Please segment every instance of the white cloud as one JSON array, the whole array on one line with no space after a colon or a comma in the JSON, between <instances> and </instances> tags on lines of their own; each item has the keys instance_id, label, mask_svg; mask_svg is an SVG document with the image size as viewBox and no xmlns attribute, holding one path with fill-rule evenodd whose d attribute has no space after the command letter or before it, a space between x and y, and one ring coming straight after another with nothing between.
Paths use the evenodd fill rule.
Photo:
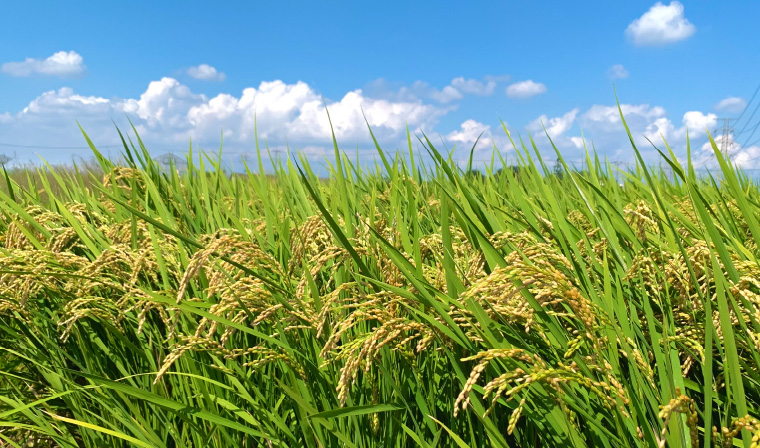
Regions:
<instances>
[{"instance_id":1,"label":"white cloud","mask_svg":"<svg viewBox=\"0 0 760 448\"><path fill-rule=\"evenodd\" d=\"M23 62L7 62L0 66L0 72L17 77L25 77L36 74L52 76L74 76L83 74L86 70L82 56L73 51L60 51L45 59L26 58Z\"/></svg>"},{"instance_id":2,"label":"white cloud","mask_svg":"<svg viewBox=\"0 0 760 448\"><path fill-rule=\"evenodd\" d=\"M718 149L722 151L724 150L729 153L729 155L733 154L741 150L739 143L734 140L734 136L730 134L724 139L723 134L712 136ZM714 158L714 150L710 141L704 142L701 147L703 154L707 160Z\"/></svg>"},{"instance_id":3,"label":"white cloud","mask_svg":"<svg viewBox=\"0 0 760 448\"><path fill-rule=\"evenodd\" d=\"M587 147L612 160L630 164L636 161L617 106L597 104L584 111L576 108L554 118L544 114L525 126L536 142L539 150L547 157L555 156L546 138L544 127L554 143L568 160L581 160L584 156L584 139ZM679 157L685 154L687 129L694 148L700 146L706 137L705 130L713 128L717 123L717 115L698 111L689 111L683 114L678 125L673 122L662 107L646 104L621 104L621 108L637 147L646 161L653 162L660 158L649 141L662 148L662 136ZM512 149L507 138L499 135L493 136L489 126L474 120L467 120L461 124L460 128L449 133L445 137L448 142L460 143L468 150L480 133L485 132L476 149L489 148L494 142L501 151ZM755 150L736 152L735 159L745 165ZM583 129L584 137L573 131L578 126Z\"/></svg>"},{"instance_id":4,"label":"white cloud","mask_svg":"<svg viewBox=\"0 0 760 448\"><path fill-rule=\"evenodd\" d=\"M92 96L87 97L75 94L71 88L64 87L56 91L48 91L29 103L29 105L23 109L22 114L29 114L42 115L52 113L59 113L69 111L75 111L81 108L86 108L90 110L106 110L110 104L109 100L104 98Z\"/></svg>"},{"instance_id":5,"label":"white cloud","mask_svg":"<svg viewBox=\"0 0 760 448\"><path fill-rule=\"evenodd\" d=\"M746 100L742 98L738 97L727 97L715 105L715 109L722 112L733 113L739 113L743 111L747 104Z\"/></svg>"},{"instance_id":6,"label":"white cloud","mask_svg":"<svg viewBox=\"0 0 760 448\"><path fill-rule=\"evenodd\" d=\"M593 142L594 146L604 152L613 152L619 150L630 151L630 145L620 118L620 113L617 106L594 105L581 115L579 122L587 137L587 143ZM647 104L634 105L630 104L621 104L621 110L638 146L649 146L646 137L659 139L657 132L672 125L666 117L666 113L664 108Z\"/></svg>"},{"instance_id":7,"label":"white cloud","mask_svg":"<svg viewBox=\"0 0 760 448\"><path fill-rule=\"evenodd\" d=\"M89 137L97 144L114 144L119 141L111 118L120 122L120 127L124 130L129 127L124 118L124 101L93 96L77 95L71 88L65 87L60 89L45 92L33 100L19 112L0 115L0 141L28 145L39 145L61 147L83 147L81 151L69 150L33 150L22 148L4 147L1 152L14 155L14 159L20 162L39 162L37 153L52 162L70 160L71 156L79 155L87 157L92 156L76 123L81 123ZM135 116L135 125L142 126L142 120Z\"/></svg>"},{"instance_id":8,"label":"white cloud","mask_svg":"<svg viewBox=\"0 0 760 448\"><path fill-rule=\"evenodd\" d=\"M446 137L447 140L456 143L460 143L471 146L478 140L476 150L487 148L492 146L492 140L490 126L484 124L469 118L460 125L460 130L449 133Z\"/></svg>"},{"instance_id":9,"label":"white cloud","mask_svg":"<svg viewBox=\"0 0 760 448\"><path fill-rule=\"evenodd\" d=\"M676 129L672 122L669 118L663 116L658 118L646 125L643 132L633 134L637 141L642 136L654 143L659 145L663 138L667 141L671 141L676 132ZM643 145L643 140L639 142Z\"/></svg>"},{"instance_id":10,"label":"white cloud","mask_svg":"<svg viewBox=\"0 0 760 448\"><path fill-rule=\"evenodd\" d=\"M620 117L620 112L617 106L593 105L584 115L585 122L597 123L602 124L606 129L615 128L620 128L617 124L621 122ZM627 121L634 119L642 118L648 120L657 118L665 115L665 109L661 107L657 106L652 107L648 104L633 105L629 104L621 104L620 108Z\"/></svg>"},{"instance_id":11,"label":"white cloud","mask_svg":"<svg viewBox=\"0 0 760 448\"><path fill-rule=\"evenodd\" d=\"M705 114L699 111L687 111L682 118L682 126L677 128L667 117L659 117L647 126L643 134L653 142L658 145L664 138L669 144L686 142L687 132L690 139L699 138L706 135L706 131L714 128L717 123L717 116L711 113Z\"/></svg>"},{"instance_id":12,"label":"white cloud","mask_svg":"<svg viewBox=\"0 0 760 448\"><path fill-rule=\"evenodd\" d=\"M409 86L398 83L393 83L381 78L374 81L368 84L366 89L368 95L376 98L399 102L410 102L422 100L432 100L441 103L447 103L461 99L465 96L459 90L450 85L448 85L441 89L430 86L427 82L417 80Z\"/></svg>"},{"instance_id":13,"label":"white cloud","mask_svg":"<svg viewBox=\"0 0 760 448\"><path fill-rule=\"evenodd\" d=\"M395 101L433 100L443 104L463 99L467 95L488 96L492 94L498 84L509 79L509 76L487 76L480 80L461 77L453 78L450 84L440 89L431 86L425 81L416 81L410 85L403 85L399 83L393 83L381 78L368 84L366 90L370 96Z\"/></svg>"},{"instance_id":14,"label":"white cloud","mask_svg":"<svg viewBox=\"0 0 760 448\"><path fill-rule=\"evenodd\" d=\"M547 140L547 133L557 147L572 161L574 156L579 159L583 157L584 140L589 149L593 149L615 161L634 162L633 153L616 105L603 105L597 104L584 111L575 108L553 118L544 114L529 123L526 127L535 140L539 150L546 153L548 157L553 157L553 152ZM663 136L678 155L685 152L687 129L694 148L699 146L706 137L705 130L713 128L718 122L715 114L698 111L689 111L683 114L678 125L668 117L664 108L647 104L621 104L621 108L632 135L637 146L647 160L654 161L660 157L653 149L649 141L661 148ZM474 121L469 121L462 124L461 129L448 134L447 140L472 143L479 132L488 128ZM492 136L500 149L510 149L509 141ZM578 132L572 132L579 127L582 129L585 137L581 137Z\"/></svg>"},{"instance_id":15,"label":"white cloud","mask_svg":"<svg viewBox=\"0 0 760 448\"><path fill-rule=\"evenodd\" d=\"M607 75L611 80L620 79L624 79L628 77L629 73L627 69L621 64L616 64L612 66L607 70Z\"/></svg>"},{"instance_id":16,"label":"white cloud","mask_svg":"<svg viewBox=\"0 0 760 448\"><path fill-rule=\"evenodd\" d=\"M258 88L246 88L239 98L225 93L189 108L185 117L195 138L218 139L219 129L226 129L234 141L249 141L253 139L254 123L258 129L260 137L278 141L289 140L299 142L330 141L331 130L322 97L305 82L290 84L277 80L261 83ZM360 89L346 93L341 100L327 103L333 130L338 139L367 141L369 137L367 121L379 139L390 139L401 136L408 122L412 128L435 123L439 117L449 111L420 101L393 101L368 97Z\"/></svg>"},{"instance_id":17,"label":"white cloud","mask_svg":"<svg viewBox=\"0 0 760 448\"><path fill-rule=\"evenodd\" d=\"M437 101L442 103L446 103L455 100L462 99L463 97L462 93L454 87L450 86L445 86L442 90L438 91L434 89L431 89L430 96Z\"/></svg>"},{"instance_id":18,"label":"white cloud","mask_svg":"<svg viewBox=\"0 0 760 448\"><path fill-rule=\"evenodd\" d=\"M551 138L555 139L561 136L572 127L579 112L579 108L574 108L574 109L559 117L548 118L547 115L542 115L530 123L527 127L530 131L544 135L544 127Z\"/></svg>"},{"instance_id":19,"label":"white cloud","mask_svg":"<svg viewBox=\"0 0 760 448\"><path fill-rule=\"evenodd\" d=\"M580 137L569 137L565 135L574 125L581 109L575 108L562 115L550 118L545 113L528 124L526 128L530 133L537 145L539 151L548 157L554 157L554 153L552 144L568 156L576 150L583 147L582 142L579 144Z\"/></svg>"},{"instance_id":20,"label":"white cloud","mask_svg":"<svg viewBox=\"0 0 760 448\"><path fill-rule=\"evenodd\" d=\"M145 92L137 99L125 99L121 108L129 115L136 115L142 119L142 124L152 131L153 135L163 134L163 138L175 141L187 141L188 135L193 126L187 118L188 110L207 101L204 95L194 94L189 88L173 78L165 77L158 81L150 82ZM219 134L219 129L217 129L217 137Z\"/></svg>"},{"instance_id":21,"label":"white cloud","mask_svg":"<svg viewBox=\"0 0 760 448\"><path fill-rule=\"evenodd\" d=\"M203 137L210 138L221 129L228 129L232 131L229 135L236 140L251 140L254 136L254 127L258 126L259 135L266 139L282 137L283 141L290 136L289 129L304 107L308 104L321 102L319 95L304 82L289 84L278 80L269 82L261 82L258 88L245 88L239 98L228 94L222 94L189 109L186 116L193 127L193 136L197 138Z\"/></svg>"},{"instance_id":22,"label":"white cloud","mask_svg":"<svg viewBox=\"0 0 760 448\"><path fill-rule=\"evenodd\" d=\"M576 149L583 149L584 147L585 141L584 143L584 138L579 136L574 136L570 137L571 144L573 144Z\"/></svg>"},{"instance_id":23,"label":"white cloud","mask_svg":"<svg viewBox=\"0 0 760 448\"><path fill-rule=\"evenodd\" d=\"M225 73L217 71L216 68L207 64L201 64L197 66L191 67L187 70L188 75L196 79L206 81L224 81L226 77Z\"/></svg>"},{"instance_id":24,"label":"white cloud","mask_svg":"<svg viewBox=\"0 0 760 448\"><path fill-rule=\"evenodd\" d=\"M506 95L511 98L516 99L523 99L544 93L548 90L545 85L541 83L537 83L531 80L527 80L514 83L508 86L506 90Z\"/></svg>"},{"instance_id":25,"label":"white cloud","mask_svg":"<svg viewBox=\"0 0 760 448\"><path fill-rule=\"evenodd\" d=\"M627 38L636 45L643 46L660 46L686 39L696 32L696 27L685 18L683 5L677 1L673 1L668 5L658 2L643 15L630 23L625 32Z\"/></svg>"},{"instance_id":26,"label":"white cloud","mask_svg":"<svg viewBox=\"0 0 760 448\"><path fill-rule=\"evenodd\" d=\"M663 150L663 137L669 145L679 156L685 154L687 130L693 147L698 147L706 137L706 129L713 129L717 123L716 114L697 111L689 111L683 114L680 125L675 124L668 116L664 108L647 104L622 104L621 109L637 147L647 160L654 161L660 157L652 147L652 143ZM625 162L633 162L634 158L628 137L622 124L617 106L595 105L579 116L579 123L583 130L589 147L593 146L602 154L606 154L615 160L621 160ZM576 148L582 148L582 141L578 138L570 138Z\"/></svg>"},{"instance_id":27,"label":"white cloud","mask_svg":"<svg viewBox=\"0 0 760 448\"><path fill-rule=\"evenodd\" d=\"M488 96L494 93L497 82L495 79L488 79L484 82L474 79L466 79L463 77L456 77L451 82L451 86L462 92L483 96Z\"/></svg>"},{"instance_id":28,"label":"white cloud","mask_svg":"<svg viewBox=\"0 0 760 448\"><path fill-rule=\"evenodd\" d=\"M744 169L756 169L760 168L760 146L752 146L747 148L740 148L731 155L731 161L738 166Z\"/></svg>"},{"instance_id":29,"label":"white cloud","mask_svg":"<svg viewBox=\"0 0 760 448\"><path fill-rule=\"evenodd\" d=\"M700 134L704 134L708 130L714 129L717 123L717 116L711 113L707 114L697 111L689 111L684 114L682 121L685 127L689 130L689 134L693 136L695 133Z\"/></svg>"},{"instance_id":30,"label":"white cloud","mask_svg":"<svg viewBox=\"0 0 760 448\"><path fill-rule=\"evenodd\" d=\"M369 136L367 128L367 123L379 139L387 140L400 137L406 129L407 122L413 128L433 126L439 117L452 109L442 109L420 102L391 102L387 100L370 98L364 96L361 90L356 90L346 94L340 101L328 105L333 126L336 137L345 140L367 140ZM304 138L325 139L329 137L330 129L322 100L308 102L301 107L299 115L289 126L292 135ZM361 114L360 108L363 109L367 122Z\"/></svg>"},{"instance_id":31,"label":"white cloud","mask_svg":"<svg viewBox=\"0 0 760 448\"><path fill-rule=\"evenodd\" d=\"M31 145L82 146L83 140L75 121L79 121L96 142L116 143L118 139L111 119L118 121L125 129L125 114L130 117L144 140L159 148L185 149L189 138L200 144L219 144L220 130L224 132L226 147L250 148L254 138L254 122L258 127L259 136L274 145L283 145L288 142L296 147L331 145L331 132L322 97L308 84L301 82L290 84L277 80L244 89L240 95L220 94L212 98L196 93L175 79L167 77L150 83L140 97L121 99L79 95L69 88L46 92L29 103L27 107L15 114L0 114L0 141L21 142ZM404 138L407 124L413 132L421 128L432 128L440 117L452 110L416 100L394 101L369 97L358 89L345 94L339 101L326 101L334 131L341 145L371 142L362 110L380 143L400 143ZM57 157L71 156L60 152L49 152Z\"/></svg>"},{"instance_id":32,"label":"white cloud","mask_svg":"<svg viewBox=\"0 0 760 448\"><path fill-rule=\"evenodd\" d=\"M129 130L125 115L130 117L149 148L157 155L168 149L186 150L189 137L205 148L219 144L220 131L224 133L225 150L239 154L253 149L255 122L259 135L273 148L309 148L309 156L317 157L332 146L330 128L321 95L305 82L288 83L278 80L264 82L237 93L223 93L210 97L197 93L174 78L163 78L148 84L143 93L132 98L112 98L82 95L67 87L45 92L16 113L0 113L0 141L22 143L28 145L85 146L76 122L80 123L97 145L114 144L119 141L111 119L115 120L123 131ZM430 98L427 102L415 97L397 98L380 98L358 89L348 92L340 98L326 100L335 133L339 143L347 148L372 147L362 110L380 143L389 150L404 142L407 123L413 133L422 128L430 135L440 118L455 109L455 105L442 105ZM543 133L539 125L542 121L557 146L572 160L582 149L582 140L573 129L580 125L589 145L613 160L633 161L633 155L616 106L595 105L585 111L574 109L555 117L542 115L527 126L540 139ZM650 149L649 160L656 160L646 137L659 145L663 134L679 156L684 153L686 129L693 140L692 146L698 149L705 139L704 129L717 126L717 116L712 113L690 111L672 120L662 107L646 104L622 104L622 109L638 147L643 151ZM484 133L476 149L487 149L494 143L503 152L512 148L505 135L478 121L466 120L456 128L442 131L445 141L457 144L457 148L469 149L479 134ZM736 152L734 159L748 167L758 149L743 148ZM75 151L39 152L51 161L68 159ZM18 149L18 160L37 160L30 150ZM537 140L540 151L551 150L547 143ZM78 153L88 158L91 151L84 149ZM366 160L374 155L369 152L360 154ZM2 149L11 156L15 151Z\"/></svg>"},{"instance_id":33,"label":"white cloud","mask_svg":"<svg viewBox=\"0 0 760 448\"><path fill-rule=\"evenodd\" d=\"M728 154L729 160L735 165L743 169L760 169L760 146L755 145L747 147L742 147L739 143L735 141L733 135L729 135L724 143L723 135L718 135L713 137L717 148L722 151L725 150ZM701 147L702 151L701 154L696 154L694 158L694 165L698 167L708 168L714 170L720 169L711 143L708 139Z\"/></svg>"}]
</instances>

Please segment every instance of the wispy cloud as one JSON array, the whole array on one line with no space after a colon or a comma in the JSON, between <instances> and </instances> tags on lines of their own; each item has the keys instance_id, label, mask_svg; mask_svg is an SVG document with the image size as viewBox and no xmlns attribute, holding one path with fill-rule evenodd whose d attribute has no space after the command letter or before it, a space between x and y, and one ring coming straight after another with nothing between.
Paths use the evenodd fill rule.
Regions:
<instances>
[{"instance_id":1,"label":"wispy cloud","mask_svg":"<svg viewBox=\"0 0 760 448\"><path fill-rule=\"evenodd\" d=\"M612 66L607 70L607 75L611 80L620 79L626 79L629 75L629 71L621 64L616 64Z\"/></svg>"}]
</instances>

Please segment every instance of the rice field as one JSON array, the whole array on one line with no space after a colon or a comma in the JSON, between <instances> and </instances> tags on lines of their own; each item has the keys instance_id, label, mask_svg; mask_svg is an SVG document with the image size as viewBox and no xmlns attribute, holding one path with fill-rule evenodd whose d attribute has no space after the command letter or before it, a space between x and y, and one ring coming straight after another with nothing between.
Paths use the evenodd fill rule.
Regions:
<instances>
[{"instance_id":1,"label":"rice field","mask_svg":"<svg viewBox=\"0 0 760 448\"><path fill-rule=\"evenodd\" d=\"M187 170L161 170L140 140L125 139L123 163L108 161L91 145L100 167L60 171L50 167L5 174L0 196L0 446L5 447L580 447L760 447L760 189L714 148L722 169L713 176L697 176L689 161L681 161L663 144L660 163L671 168L673 176L647 166L630 139L639 162L637 170L622 172L591 152L583 171L547 165L532 142L513 141L518 169L501 169L503 152L493 150L494 166L478 176L453 161L424 136L409 138L409 150L379 153L375 167L360 165L335 148L327 178L317 176L304 156L266 166L261 160L233 176L223 169L220 155L187 153ZM411 148L424 146L424 160Z\"/></svg>"}]
</instances>

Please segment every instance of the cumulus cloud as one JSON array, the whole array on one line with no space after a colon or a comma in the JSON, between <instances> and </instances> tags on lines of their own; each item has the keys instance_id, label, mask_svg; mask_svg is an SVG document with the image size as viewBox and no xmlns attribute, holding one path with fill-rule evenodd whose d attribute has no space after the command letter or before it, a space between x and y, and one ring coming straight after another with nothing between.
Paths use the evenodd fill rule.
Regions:
<instances>
[{"instance_id":1,"label":"cumulus cloud","mask_svg":"<svg viewBox=\"0 0 760 448\"><path fill-rule=\"evenodd\" d=\"M75 121L80 121L87 132L106 142L117 142L111 118L122 122L125 114L131 118L143 138L160 146L171 146L183 149L189 137L200 143L218 143L221 130L225 134L225 144L249 146L253 143L255 122L260 136L275 145L287 142L303 147L331 143L331 131L322 97L308 84L301 82L290 84L277 80L244 89L240 95L220 94L210 98L194 92L173 77L151 82L138 98L121 99L79 95L69 88L45 92L18 113L1 115L0 140L42 144L71 145L83 142ZM346 143L371 142L362 110L377 138L386 143L403 139L407 124L412 130L433 127L441 116L451 110L417 100L397 101L368 97L360 90L354 90L335 101L326 101L336 138ZM40 140L30 141L29 136L38 136Z\"/></svg>"},{"instance_id":2,"label":"cumulus cloud","mask_svg":"<svg viewBox=\"0 0 760 448\"><path fill-rule=\"evenodd\" d=\"M723 135L714 136L714 140L718 150L726 152L731 163L743 169L760 169L760 146L754 145L744 147L734 140L734 136L730 134L724 139ZM701 147L701 153L695 154L693 161L695 166L703 168L708 168L712 170L720 170L719 165L715 156L715 151L710 141L706 141Z\"/></svg>"},{"instance_id":3,"label":"cumulus cloud","mask_svg":"<svg viewBox=\"0 0 760 448\"><path fill-rule=\"evenodd\" d=\"M713 128L717 122L717 116L711 113L707 114L697 111L690 111L685 113L682 118L682 126L676 127L667 116L664 108L645 104L634 105L628 104L622 104L621 109L626 121L635 137L646 137L653 141L661 141L661 136L666 139L685 140L687 129L691 137L704 135L706 128ZM594 105L582 116L582 124L598 132L607 132L624 133L617 106ZM638 136L634 130L641 130Z\"/></svg>"},{"instance_id":4,"label":"cumulus cloud","mask_svg":"<svg viewBox=\"0 0 760 448\"><path fill-rule=\"evenodd\" d=\"M260 138L265 139L273 150L284 152L287 144L292 148L303 149L308 156L319 157L331 144L331 130L321 95L309 84L301 82L266 81L238 92L207 96L193 91L176 79L168 77L149 83L142 93L131 98L113 98L83 95L67 87L44 92L16 113L0 113L0 141L23 143L27 145L85 146L76 122L80 122L98 147L119 142L111 120L115 120L124 131L129 129L125 116L129 117L156 156L167 149L186 150L189 137L202 147L217 146L222 131L227 152L238 154L253 150L254 124ZM335 134L340 145L372 147L362 110L380 143L389 149L404 143L406 126L413 132L423 129L430 135L442 116L454 110L456 105L443 105L430 98L426 101L415 97L396 98L378 97L360 88L326 101ZM614 160L633 161L633 156L616 106L597 104L584 111L575 108L557 116L541 115L527 126L536 138L540 151L552 149L544 139L542 123L558 147L572 160L574 151L581 151L583 141L573 129L582 128L589 146ZM639 149L651 148L646 138L658 144L664 135L677 153L684 153L686 129L693 140L693 147L699 148L705 138L704 130L717 126L716 114L693 110L671 119L662 107L646 104L622 104L621 108ZM479 134L484 133L476 149L488 149L494 144L502 151L510 151L512 146L504 134L477 120L466 120L453 129L441 129L444 140L468 151ZM754 162L757 149L737 147L733 158L746 167ZM488 80L479 85L456 81L464 96L464 91L488 93ZM75 151L39 152L49 160L67 160ZM25 156L22 148L17 160L37 160L31 151ZM79 154L87 157L91 154L85 147ZM370 158L374 153L365 152L360 156ZM648 160L656 160L657 154L651 153ZM13 154L13 150L4 150L5 154Z\"/></svg>"},{"instance_id":5,"label":"cumulus cloud","mask_svg":"<svg viewBox=\"0 0 760 448\"><path fill-rule=\"evenodd\" d=\"M544 152L549 157L553 157L553 151L552 144L568 155L573 151L583 147L580 137L568 136L565 134L575 125L580 109L574 108L563 115L549 118L545 113L529 123L525 128L530 132L540 151ZM547 140L551 137L551 143Z\"/></svg>"},{"instance_id":6,"label":"cumulus cloud","mask_svg":"<svg viewBox=\"0 0 760 448\"><path fill-rule=\"evenodd\" d=\"M524 99L547 92L547 88L544 84L535 82L531 80L527 80L514 83L510 85L506 88L506 95L511 98L516 99Z\"/></svg>"},{"instance_id":7,"label":"cumulus cloud","mask_svg":"<svg viewBox=\"0 0 760 448\"><path fill-rule=\"evenodd\" d=\"M584 111L576 108L554 118L544 114L529 123L526 128L535 139L539 151L549 158L553 158L554 154L546 138L543 127L569 163L575 163L585 158L584 145L623 167L635 165L636 161L617 106L597 104ZM648 164L660 160L660 155L652 148L653 144L663 149L662 140L663 136L679 158L685 158L687 132L693 148L700 148L707 139L706 130L714 128L717 124L716 114L694 110L685 112L680 118L670 118L663 107L647 104L620 104L621 109L638 149ZM471 145L482 131L489 140L479 142L478 148L487 148L494 142L501 151L509 150L511 146L508 140L499 136L492 136L490 127L474 120L467 120L456 130L446 135L448 141ZM745 148L731 141L729 148L732 161L743 168L760 168L760 147L755 145ZM715 160L708 143L703 153L695 155L695 166L708 167ZM578 128L583 130L584 138L577 133Z\"/></svg>"},{"instance_id":8,"label":"cumulus cloud","mask_svg":"<svg viewBox=\"0 0 760 448\"><path fill-rule=\"evenodd\" d=\"M696 32L696 28L684 15L684 7L679 1L673 1L668 5L658 2L643 15L630 23L625 32L628 39L637 46L661 46L686 39Z\"/></svg>"},{"instance_id":9,"label":"cumulus cloud","mask_svg":"<svg viewBox=\"0 0 760 448\"><path fill-rule=\"evenodd\" d=\"M468 119L461 124L459 130L453 131L446 136L446 140L456 143L460 143L471 146L477 139L478 143L475 150L491 147L492 139L490 126L471 119Z\"/></svg>"},{"instance_id":10,"label":"cumulus cloud","mask_svg":"<svg viewBox=\"0 0 760 448\"><path fill-rule=\"evenodd\" d=\"M82 96L74 93L72 89L67 87L63 87L56 91L49 91L44 93L32 101L23 109L22 114L27 115L34 115L38 116L71 112L76 112L81 109L86 109L95 113L107 111L110 105L110 101L104 98L93 96Z\"/></svg>"},{"instance_id":11,"label":"cumulus cloud","mask_svg":"<svg viewBox=\"0 0 760 448\"><path fill-rule=\"evenodd\" d=\"M620 79L624 79L628 77L629 73L627 69L621 64L616 64L612 66L607 70L607 75L611 80Z\"/></svg>"},{"instance_id":12,"label":"cumulus cloud","mask_svg":"<svg viewBox=\"0 0 760 448\"><path fill-rule=\"evenodd\" d=\"M306 83L287 84L279 81L262 82L258 88L246 88L239 98L224 93L187 110L187 118L197 136L211 136L220 129L228 129L235 140L251 140L255 121L261 137L283 141L287 139L298 141L326 141L330 139L331 129L321 97ZM336 138L366 141L369 137L364 116L376 135L380 138L392 138L400 136L407 122L413 127L434 123L446 110L418 101L392 101L367 97L360 89L349 92L341 99L327 104Z\"/></svg>"},{"instance_id":13,"label":"cumulus cloud","mask_svg":"<svg viewBox=\"0 0 760 448\"><path fill-rule=\"evenodd\" d=\"M743 98L737 97L727 97L715 105L715 109L722 112L731 113L741 113L744 109L748 103Z\"/></svg>"},{"instance_id":14,"label":"cumulus cloud","mask_svg":"<svg viewBox=\"0 0 760 448\"><path fill-rule=\"evenodd\" d=\"M745 148L739 148L731 154L731 161L736 165L744 169L756 169L760 168L760 146L752 146Z\"/></svg>"},{"instance_id":15,"label":"cumulus cloud","mask_svg":"<svg viewBox=\"0 0 760 448\"><path fill-rule=\"evenodd\" d=\"M207 64L201 64L197 66L191 67L187 70L187 74L193 78L200 80L207 81L224 81L226 77L225 73L217 71L216 68Z\"/></svg>"},{"instance_id":16,"label":"cumulus cloud","mask_svg":"<svg viewBox=\"0 0 760 448\"><path fill-rule=\"evenodd\" d=\"M573 136L569 138L571 142L576 149L583 149L585 144L584 138L579 136Z\"/></svg>"},{"instance_id":17,"label":"cumulus cloud","mask_svg":"<svg viewBox=\"0 0 760 448\"><path fill-rule=\"evenodd\" d=\"M712 129L717 125L717 116L711 113L705 114L699 111L689 111L684 114L682 121L684 127L689 130L690 135L694 135L695 133L704 134L707 130Z\"/></svg>"},{"instance_id":18,"label":"cumulus cloud","mask_svg":"<svg viewBox=\"0 0 760 448\"><path fill-rule=\"evenodd\" d=\"M119 141L111 118L118 120L124 130L129 126L124 119L124 101L77 94L70 88L64 87L57 90L48 91L41 94L20 111L16 113L7 113L0 115L0 141L30 145L39 145L59 147L82 147L82 151L64 150L39 151L39 155L51 161L70 160L71 156L80 155L88 158L91 154L76 123L81 123L91 139L99 145L114 144ZM35 151L22 148L6 147L1 152L14 155L14 160L39 162ZM135 125L141 126L142 120L136 117Z\"/></svg>"},{"instance_id":19,"label":"cumulus cloud","mask_svg":"<svg viewBox=\"0 0 760 448\"><path fill-rule=\"evenodd\" d=\"M652 147L652 144L662 148L663 137L678 155L685 155L687 131L693 146L698 147L706 138L706 130L714 128L717 124L716 114L697 111L688 111L682 115L679 123L668 116L664 108L647 104L621 104L622 111L635 143L644 156L646 160L654 161L660 157ZM596 148L601 154L605 154L614 159L629 162L634 162L633 153L627 135L620 119L620 114L616 105L594 105L579 116L578 122L584 132L588 146ZM583 140L572 136L570 141L575 148L582 148Z\"/></svg>"},{"instance_id":20,"label":"cumulus cloud","mask_svg":"<svg viewBox=\"0 0 760 448\"><path fill-rule=\"evenodd\" d=\"M175 141L187 140L187 133L192 127L187 118L187 111L191 108L206 101L206 96L192 93L189 88L173 78L165 77L158 81L150 82L145 92L137 99L125 99L120 107L125 112L130 115L136 115L142 119L142 123L155 134L161 133Z\"/></svg>"},{"instance_id":21,"label":"cumulus cloud","mask_svg":"<svg viewBox=\"0 0 760 448\"><path fill-rule=\"evenodd\" d=\"M682 126L676 127L669 118L663 116L657 118L645 128L643 135L656 144L659 144L663 138L670 143L677 143L685 142L687 135L691 138L699 138L705 135L707 130L714 128L717 123L717 116L714 114L705 114L699 111L687 111L682 118Z\"/></svg>"},{"instance_id":22,"label":"cumulus cloud","mask_svg":"<svg viewBox=\"0 0 760 448\"><path fill-rule=\"evenodd\" d=\"M561 136L572 127L579 112L579 108L574 108L574 109L559 117L548 118L547 115L542 115L530 123L527 127L529 131L544 134L544 128L551 138L555 139Z\"/></svg>"},{"instance_id":23,"label":"cumulus cloud","mask_svg":"<svg viewBox=\"0 0 760 448\"><path fill-rule=\"evenodd\" d=\"M7 62L0 66L0 72L17 77L25 77L37 74L51 76L75 76L83 74L86 70L82 56L73 51L60 51L45 59L26 58L24 61L16 62Z\"/></svg>"},{"instance_id":24,"label":"cumulus cloud","mask_svg":"<svg viewBox=\"0 0 760 448\"><path fill-rule=\"evenodd\" d=\"M387 100L370 98L364 96L361 90L356 90L346 94L341 100L328 105L331 121L337 138L348 140L368 140L367 122L377 137L385 140L400 137L408 123L412 128L432 126L446 110L420 102L391 102ZM295 137L325 139L330 136L330 129L322 101L307 102L302 106L297 118L289 125L290 131ZM361 113L362 108L367 119L366 124Z\"/></svg>"}]
</instances>

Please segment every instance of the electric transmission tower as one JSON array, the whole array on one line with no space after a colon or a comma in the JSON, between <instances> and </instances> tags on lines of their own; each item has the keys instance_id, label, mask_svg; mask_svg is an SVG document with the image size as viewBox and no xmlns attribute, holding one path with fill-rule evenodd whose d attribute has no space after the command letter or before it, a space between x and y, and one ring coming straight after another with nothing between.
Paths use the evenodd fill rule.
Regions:
<instances>
[{"instance_id":1,"label":"electric transmission tower","mask_svg":"<svg viewBox=\"0 0 760 448\"><path fill-rule=\"evenodd\" d=\"M722 127L720 149L726 159L730 159L730 151L732 146L734 142L731 140L733 136L734 131L733 127L731 123L737 120L734 118L722 118Z\"/></svg>"}]
</instances>

